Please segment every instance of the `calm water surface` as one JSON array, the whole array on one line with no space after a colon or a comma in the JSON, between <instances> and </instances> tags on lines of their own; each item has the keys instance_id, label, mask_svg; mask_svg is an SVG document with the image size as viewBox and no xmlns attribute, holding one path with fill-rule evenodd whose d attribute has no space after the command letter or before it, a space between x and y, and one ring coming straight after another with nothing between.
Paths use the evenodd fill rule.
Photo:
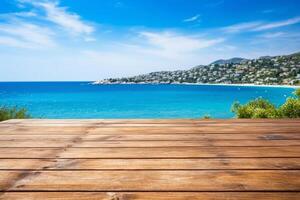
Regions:
<instances>
[{"instance_id":1,"label":"calm water surface","mask_svg":"<svg viewBox=\"0 0 300 200\"><path fill-rule=\"evenodd\" d=\"M91 85L87 82L0 82L0 105L25 107L33 117L42 118L198 118L205 115L209 115L215 118L232 118L233 114L229 111L234 100L244 103L251 99L259 97L263 97L278 105L284 102L286 97L290 96L294 89L290 88L254 87L224 86L196 85Z\"/></svg>"}]
</instances>

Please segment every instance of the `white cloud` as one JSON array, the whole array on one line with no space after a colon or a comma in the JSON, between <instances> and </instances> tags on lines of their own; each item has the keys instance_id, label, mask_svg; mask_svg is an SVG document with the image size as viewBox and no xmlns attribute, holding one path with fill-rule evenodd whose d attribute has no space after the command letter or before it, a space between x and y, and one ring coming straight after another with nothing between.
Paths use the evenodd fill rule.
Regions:
<instances>
[{"instance_id":1,"label":"white cloud","mask_svg":"<svg viewBox=\"0 0 300 200\"><path fill-rule=\"evenodd\" d=\"M36 13L32 11L27 11L29 12L20 12L8 13L4 13L0 14L0 18L13 19L17 17L23 17L21 18L32 17L37 16L37 14Z\"/></svg>"},{"instance_id":2,"label":"white cloud","mask_svg":"<svg viewBox=\"0 0 300 200\"><path fill-rule=\"evenodd\" d=\"M69 13L66 8L58 6L58 3L48 2L44 2L42 3L36 3L36 5L38 5L45 9L47 15L47 19L73 33L78 34L90 34L94 31L93 27L87 24L80 19L80 16L74 13Z\"/></svg>"},{"instance_id":3,"label":"white cloud","mask_svg":"<svg viewBox=\"0 0 300 200\"><path fill-rule=\"evenodd\" d=\"M3 24L0 25L0 32L2 39L2 44L15 47L31 48L52 47L56 45L55 41L51 38L54 34L51 30L33 24L27 23L25 23L22 21L18 22L15 22Z\"/></svg>"},{"instance_id":4,"label":"white cloud","mask_svg":"<svg viewBox=\"0 0 300 200\"><path fill-rule=\"evenodd\" d=\"M41 0L42 1L34 0L17 0L17 4L20 9L20 12L4 13L0 14L1 21L0 24L0 30L1 44L7 46L23 48L45 48L57 46L58 41L56 37L68 37L71 35L75 37L79 37L88 42L95 41L92 35L95 29L90 25L83 21L80 16L75 13L68 12L67 8L59 6L59 1ZM22 11L25 9L30 11Z\"/></svg>"},{"instance_id":5,"label":"white cloud","mask_svg":"<svg viewBox=\"0 0 300 200\"><path fill-rule=\"evenodd\" d=\"M199 20L199 19L201 15L198 14L194 16L183 20L183 22L192 22L198 20Z\"/></svg>"},{"instance_id":6,"label":"white cloud","mask_svg":"<svg viewBox=\"0 0 300 200\"><path fill-rule=\"evenodd\" d=\"M300 23L300 17L297 17L293 18L282 21L275 22L271 23L267 23L257 27L252 30L254 31L260 31L272 29L282 27L291 25L295 24Z\"/></svg>"},{"instance_id":7,"label":"white cloud","mask_svg":"<svg viewBox=\"0 0 300 200\"><path fill-rule=\"evenodd\" d=\"M295 24L300 23L300 17L294 17L296 18L291 18L286 20L269 23L265 22L256 21L252 22L248 22L236 24L222 28L223 30L224 31L228 33L233 33L246 32L263 31L278 28L287 26Z\"/></svg>"},{"instance_id":8,"label":"white cloud","mask_svg":"<svg viewBox=\"0 0 300 200\"><path fill-rule=\"evenodd\" d=\"M236 24L229 26L223 28L224 31L228 33L236 33L246 31L248 31L256 27L257 27L262 24L262 22L256 21L254 22L248 22Z\"/></svg>"},{"instance_id":9,"label":"white cloud","mask_svg":"<svg viewBox=\"0 0 300 200\"><path fill-rule=\"evenodd\" d=\"M177 33L171 32L140 32L140 34L148 47L149 51L156 52L158 55L174 57L180 55L197 51L198 50L209 47L215 45L224 41L224 38L208 39L200 38L196 36L188 35L181 35Z\"/></svg>"},{"instance_id":10,"label":"white cloud","mask_svg":"<svg viewBox=\"0 0 300 200\"><path fill-rule=\"evenodd\" d=\"M80 57L85 59L88 64L86 64L87 66L94 67L98 66L99 72L98 78L111 77L119 77L133 75L155 71L166 70L188 69L196 65L208 63L217 58L218 55L211 54L208 48L214 47L214 45L219 44L225 40L221 38L213 39L209 39L195 35L184 34L176 32L166 32L142 31L140 32L136 32L136 35L124 42L108 44L101 49L83 50ZM230 50L234 47L225 46Z\"/></svg>"},{"instance_id":11,"label":"white cloud","mask_svg":"<svg viewBox=\"0 0 300 200\"><path fill-rule=\"evenodd\" d=\"M299 33L295 32L269 32L265 33L257 36L264 39L290 39L296 42L295 38L299 38Z\"/></svg>"},{"instance_id":12,"label":"white cloud","mask_svg":"<svg viewBox=\"0 0 300 200\"><path fill-rule=\"evenodd\" d=\"M272 33L267 33L260 35L263 39L264 38L268 39L281 37L287 34L284 32L274 32Z\"/></svg>"},{"instance_id":13,"label":"white cloud","mask_svg":"<svg viewBox=\"0 0 300 200\"><path fill-rule=\"evenodd\" d=\"M20 5L24 4L26 5L28 4L34 7L34 8L44 12L46 16L38 16L41 18L45 20L49 21L62 28L72 35L77 36L82 35L85 40L89 40L91 39L87 39L84 37L91 38L91 34L95 31L95 28L91 25L81 19L81 18L78 14L67 11L69 10L65 7L61 7L59 4L59 1L52 1L46 0L42 1L32 0L19 0Z\"/></svg>"},{"instance_id":14,"label":"white cloud","mask_svg":"<svg viewBox=\"0 0 300 200\"><path fill-rule=\"evenodd\" d=\"M27 43L12 37L4 36L0 36L0 44L3 45L12 47L25 48L31 48L31 44Z\"/></svg>"}]
</instances>

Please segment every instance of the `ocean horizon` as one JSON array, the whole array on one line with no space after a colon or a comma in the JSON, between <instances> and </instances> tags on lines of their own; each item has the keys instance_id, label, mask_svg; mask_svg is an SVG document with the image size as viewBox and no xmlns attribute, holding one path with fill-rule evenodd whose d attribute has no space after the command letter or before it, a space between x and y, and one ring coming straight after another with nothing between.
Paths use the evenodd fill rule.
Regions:
<instances>
[{"instance_id":1,"label":"ocean horizon","mask_svg":"<svg viewBox=\"0 0 300 200\"><path fill-rule=\"evenodd\" d=\"M232 105L236 100L241 103L245 103L252 99L261 97L267 99L276 105L283 104L287 97L292 96L293 88L287 87L272 87L262 86L216 85L162 84L127 84L105 85L92 85L91 82L0 82L0 105L5 106L16 106L20 108L26 108L33 118L48 118L65 119L72 118L76 119L109 118L123 119L130 118L142 119L153 118L200 118L207 115L213 118L233 118L234 114L230 111Z\"/></svg>"}]
</instances>

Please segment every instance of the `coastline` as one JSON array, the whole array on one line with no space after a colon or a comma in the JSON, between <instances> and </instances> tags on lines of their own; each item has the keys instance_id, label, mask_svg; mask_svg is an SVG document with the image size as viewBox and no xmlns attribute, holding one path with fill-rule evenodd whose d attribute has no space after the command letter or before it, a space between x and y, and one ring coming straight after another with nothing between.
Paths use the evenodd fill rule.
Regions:
<instances>
[{"instance_id":1,"label":"coastline","mask_svg":"<svg viewBox=\"0 0 300 200\"><path fill-rule=\"evenodd\" d=\"M138 85L136 84L145 85L157 85L161 84L172 85L195 85L202 86L200 85L209 86L230 86L247 87L264 87L283 88L293 88L295 89L300 88L300 85L264 85L250 84L252 83L246 84L236 84L214 83L216 84L212 83L99 83L96 81L92 82L89 84L96 85Z\"/></svg>"},{"instance_id":2,"label":"coastline","mask_svg":"<svg viewBox=\"0 0 300 200\"><path fill-rule=\"evenodd\" d=\"M214 84L208 83L210 84L202 83L183 83L181 84L192 85L202 85L219 86L231 86L248 87L266 87L283 88L300 88L300 85L296 86L297 85L264 85L248 84Z\"/></svg>"}]
</instances>

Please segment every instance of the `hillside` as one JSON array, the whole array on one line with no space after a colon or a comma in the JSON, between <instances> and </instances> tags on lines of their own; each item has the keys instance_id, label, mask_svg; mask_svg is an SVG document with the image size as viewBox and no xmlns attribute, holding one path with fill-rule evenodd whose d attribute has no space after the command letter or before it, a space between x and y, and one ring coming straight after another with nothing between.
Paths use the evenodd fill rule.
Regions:
<instances>
[{"instance_id":1,"label":"hillside","mask_svg":"<svg viewBox=\"0 0 300 200\"><path fill-rule=\"evenodd\" d=\"M222 59L212 62L211 65L214 64L238 64L244 61L247 61L247 59L243 58L232 58L227 60L223 59Z\"/></svg>"},{"instance_id":2,"label":"hillside","mask_svg":"<svg viewBox=\"0 0 300 200\"><path fill-rule=\"evenodd\" d=\"M239 58L235 58L227 60L219 60L207 65L200 65L189 70L167 71L154 72L147 74L129 77L119 78L110 78L94 82L94 84L111 84L146 83L153 84L162 83L166 84L187 83L197 83L228 84L268 84L272 85L277 84L292 85L296 85L300 84L300 53L295 53L295 54L270 57L271 56L266 56L250 60Z\"/></svg>"}]
</instances>

